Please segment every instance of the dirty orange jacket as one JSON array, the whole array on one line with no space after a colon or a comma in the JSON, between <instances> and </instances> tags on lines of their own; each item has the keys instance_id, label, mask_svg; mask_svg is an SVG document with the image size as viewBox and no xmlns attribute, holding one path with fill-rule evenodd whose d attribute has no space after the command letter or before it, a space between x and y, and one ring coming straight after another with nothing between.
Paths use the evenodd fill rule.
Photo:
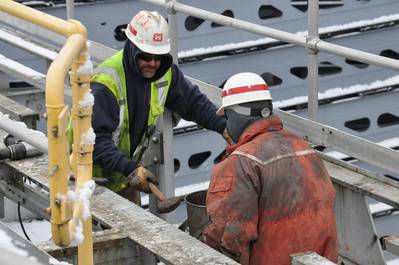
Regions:
<instances>
[{"instance_id":1,"label":"dirty orange jacket","mask_svg":"<svg viewBox=\"0 0 399 265\"><path fill-rule=\"evenodd\" d=\"M237 143L227 148L228 157L214 167L207 197L207 210L211 222L206 228L203 234L203 240L209 245L236 258L243 265L290 265L290 254L308 251L313 251L335 262L337 261L337 239L334 209L335 191L325 167L319 157L306 141L283 129L281 121L276 115L260 120L249 126L243 133Z\"/></svg>"}]
</instances>

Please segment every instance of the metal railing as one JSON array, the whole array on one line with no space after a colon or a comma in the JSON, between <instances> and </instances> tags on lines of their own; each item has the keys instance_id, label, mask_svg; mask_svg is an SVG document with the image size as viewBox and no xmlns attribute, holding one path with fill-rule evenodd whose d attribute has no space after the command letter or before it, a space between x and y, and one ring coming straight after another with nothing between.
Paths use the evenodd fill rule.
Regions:
<instances>
[{"instance_id":1,"label":"metal railing","mask_svg":"<svg viewBox=\"0 0 399 265\"><path fill-rule=\"evenodd\" d=\"M314 120L317 115L318 95L317 87L318 69L317 58L314 57L318 51L322 51L365 63L388 68L399 71L399 60L389 58L342 46L330 43L319 39L317 29L318 1L310 1L309 12L309 36L306 37L260 25L225 16L201 9L180 3L174 0L140 0L140 1L162 6L168 11L169 17L174 16L176 12L180 12L192 16L237 29L243 30L279 40L285 42L302 46L308 51L311 51L310 62L308 66L310 75L309 86L309 116ZM394 172L399 172L399 152L376 144L369 141L352 135L323 124L310 120L304 119L288 113L277 110L275 111L282 119L286 127L293 130L313 143L322 145L326 147L331 147L341 152L378 167ZM177 36L177 29L175 23L170 25L170 36ZM215 88L211 93L210 98L215 98L215 94L220 92ZM213 103L220 105L220 97ZM206 85L208 92L210 86Z\"/></svg>"}]
</instances>

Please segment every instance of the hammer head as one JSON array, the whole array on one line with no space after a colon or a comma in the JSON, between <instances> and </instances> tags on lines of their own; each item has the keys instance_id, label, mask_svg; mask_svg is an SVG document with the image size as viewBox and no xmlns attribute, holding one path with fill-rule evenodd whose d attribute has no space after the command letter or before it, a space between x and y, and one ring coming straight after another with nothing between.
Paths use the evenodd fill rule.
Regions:
<instances>
[{"instance_id":1,"label":"hammer head","mask_svg":"<svg viewBox=\"0 0 399 265\"><path fill-rule=\"evenodd\" d=\"M158 212L162 214L171 212L176 209L184 198L183 196L179 196L181 197L176 197L168 198L162 201L158 202L157 207Z\"/></svg>"}]
</instances>

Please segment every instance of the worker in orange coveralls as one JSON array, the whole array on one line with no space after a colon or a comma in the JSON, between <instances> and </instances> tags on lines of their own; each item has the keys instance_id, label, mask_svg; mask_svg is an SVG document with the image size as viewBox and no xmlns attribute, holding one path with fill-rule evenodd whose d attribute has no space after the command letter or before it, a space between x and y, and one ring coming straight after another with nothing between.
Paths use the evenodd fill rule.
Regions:
<instances>
[{"instance_id":1,"label":"worker in orange coveralls","mask_svg":"<svg viewBox=\"0 0 399 265\"><path fill-rule=\"evenodd\" d=\"M205 229L202 235L202 240L212 247L240 262L243 265L291 265L289 255L300 252L313 251L335 262L337 261L337 239L334 209L335 191L323 162L307 142L283 128L281 120L273 114L272 99L266 83L260 76L252 73L240 73L229 78L223 88L222 105L217 114L226 116L227 124L224 136L229 145L226 150L227 154L226 158L214 167L206 201L210 223Z\"/></svg>"}]
</instances>

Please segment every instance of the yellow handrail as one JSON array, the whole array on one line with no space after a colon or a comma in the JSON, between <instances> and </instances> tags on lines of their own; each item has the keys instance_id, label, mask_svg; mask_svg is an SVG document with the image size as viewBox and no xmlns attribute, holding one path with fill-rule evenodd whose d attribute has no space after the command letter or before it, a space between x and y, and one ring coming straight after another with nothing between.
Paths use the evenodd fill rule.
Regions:
<instances>
[{"instance_id":1,"label":"yellow handrail","mask_svg":"<svg viewBox=\"0 0 399 265\"><path fill-rule=\"evenodd\" d=\"M11 0L0 0L0 10L7 13L60 34L66 37L66 43L48 69L46 84L46 97L48 141L48 165L50 181L50 195L51 223L54 242L60 246L67 246L74 242L78 242L78 257L80 265L93 265L92 224L87 202L94 188L92 177L92 153L95 136L91 129L92 97L90 93L90 74L92 69L88 54L86 28L79 22L75 20L66 21L20 4ZM70 163L67 136L67 127L69 119L69 109L64 103L64 79L71 68L70 80L72 89L72 115L74 135L74 141L72 158ZM76 181L75 192L68 191L68 179L72 168ZM78 239L79 228L83 228L83 240L80 244Z\"/></svg>"}]
</instances>

